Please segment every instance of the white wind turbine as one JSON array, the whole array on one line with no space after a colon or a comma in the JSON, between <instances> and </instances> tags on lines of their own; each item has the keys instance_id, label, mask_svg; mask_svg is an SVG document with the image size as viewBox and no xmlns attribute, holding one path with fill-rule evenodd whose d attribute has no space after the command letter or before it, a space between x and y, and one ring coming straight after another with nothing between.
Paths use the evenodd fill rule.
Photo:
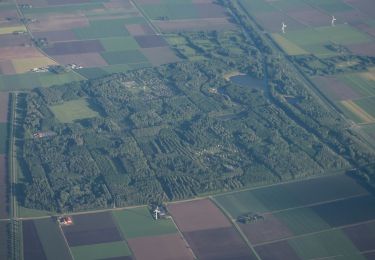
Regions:
<instances>
[{"instance_id":1,"label":"white wind turbine","mask_svg":"<svg viewBox=\"0 0 375 260\"><path fill-rule=\"evenodd\" d=\"M286 34L285 33L285 28L287 28L287 26L283 21L282 23L282 27L281 30L282 28L282 33Z\"/></svg>"},{"instance_id":2,"label":"white wind turbine","mask_svg":"<svg viewBox=\"0 0 375 260\"><path fill-rule=\"evenodd\" d=\"M335 26L335 21L337 20L334 15L333 17L332 15L331 26Z\"/></svg>"},{"instance_id":3,"label":"white wind turbine","mask_svg":"<svg viewBox=\"0 0 375 260\"><path fill-rule=\"evenodd\" d=\"M158 215L161 211L160 212L159 207L156 207L155 211L154 209L155 219L156 221L158 219Z\"/></svg>"}]
</instances>

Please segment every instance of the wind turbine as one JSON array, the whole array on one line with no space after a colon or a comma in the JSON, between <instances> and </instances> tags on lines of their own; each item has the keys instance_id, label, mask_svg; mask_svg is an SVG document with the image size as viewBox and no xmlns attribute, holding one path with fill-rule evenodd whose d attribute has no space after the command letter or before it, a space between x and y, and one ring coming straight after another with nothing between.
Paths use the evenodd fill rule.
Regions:
<instances>
[{"instance_id":1,"label":"wind turbine","mask_svg":"<svg viewBox=\"0 0 375 260\"><path fill-rule=\"evenodd\" d=\"M331 26L335 26L335 21L337 20L334 15L333 17L332 15Z\"/></svg>"},{"instance_id":2,"label":"wind turbine","mask_svg":"<svg viewBox=\"0 0 375 260\"><path fill-rule=\"evenodd\" d=\"M287 28L287 26L283 21L282 23L282 27L281 30L282 28L282 33L286 34L285 33L285 28Z\"/></svg>"},{"instance_id":3,"label":"wind turbine","mask_svg":"<svg viewBox=\"0 0 375 260\"><path fill-rule=\"evenodd\" d=\"M158 205L154 211L155 216L155 220L159 219L158 218L158 215L161 211L160 212Z\"/></svg>"}]
</instances>

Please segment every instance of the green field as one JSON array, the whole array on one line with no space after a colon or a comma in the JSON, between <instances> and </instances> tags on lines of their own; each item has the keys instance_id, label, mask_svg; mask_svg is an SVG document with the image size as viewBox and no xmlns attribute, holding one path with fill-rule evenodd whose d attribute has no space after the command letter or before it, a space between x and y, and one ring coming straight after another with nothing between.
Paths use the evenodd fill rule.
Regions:
<instances>
[{"instance_id":1,"label":"green field","mask_svg":"<svg viewBox=\"0 0 375 260\"><path fill-rule=\"evenodd\" d=\"M64 102L63 104L52 106L50 108L58 120L63 123L71 123L76 120L87 118L90 118L99 116L99 114L95 111L90 108L89 105L88 101L84 99L78 99L80 100L75 100Z\"/></svg>"},{"instance_id":2,"label":"green field","mask_svg":"<svg viewBox=\"0 0 375 260\"><path fill-rule=\"evenodd\" d=\"M120 37L118 38L104 38L100 40L102 44L106 51L118 51L131 50L135 50L140 48L137 42L131 37Z\"/></svg>"},{"instance_id":3,"label":"green field","mask_svg":"<svg viewBox=\"0 0 375 260\"><path fill-rule=\"evenodd\" d=\"M1 221L0 224L0 241L2 241L0 244L0 259L9 259L8 250L8 243L4 242L7 241L8 241L10 235L8 232L9 224L11 224L7 221Z\"/></svg>"},{"instance_id":4,"label":"green field","mask_svg":"<svg viewBox=\"0 0 375 260\"><path fill-rule=\"evenodd\" d=\"M364 110L369 114L374 117L375 117L375 97L372 97L368 98L364 98L356 100L353 102L356 104Z\"/></svg>"},{"instance_id":5,"label":"green field","mask_svg":"<svg viewBox=\"0 0 375 260\"><path fill-rule=\"evenodd\" d=\"M33 15L35 14L42 15L50 13L75 13L98 9L103 9L104 7L102 3L83 3L79 4L74 4L64 5L45 7L38 7L28 8L22 9L22 12L26 15Z\"/></svg>"},{"instance_id":6,"label":"green field","mask_svg":"<svg viewBox=\"0 0 375 260\"><path fill-rule=\"evenodd\" d=\"M69 72L61 74L56 74L48 72L37 73L33 73L28 73L16 75L0 75L0 91L29 90L38 87L49 87L49 86L62 84L83 80L84 78L78 74L73 72Z\"/></svg>"},{"instance_id":7,"label":"green field","mask_svg":"<svg viewBox=\"0 0 375 260\"><path fill-rule=\"evenodd\" d=\"M120 229L126 238L133 238L147 236L154 236L166 234L176 233L177 231L176 227L171 219L164 219L154 220L149 211L147 207L141 207L120 211L113 211L114 217L118 224Z\"/></svg>"},{"instance_id":8,"label":"green field","mask_svg":"<svg viewBox=\"0 0 375 260\"><path fill-rule=\"evenodd\" d=\"M315 6L318 8L330 13L335 12L349 11L353 10L353 8L346 4L341 0L328 0L330 1L324 0L306 0L306 2Z\"/></svg>"},{"instance_id":9,"label":"green field","mask_svg":"<svg viewBox=\"0 0 375 260\"><path fill-rule=\"evenodd\" d=\"M90 27L77 28L73 30L78 39L94 39L110 37L124 37L129 35L129 34L125 27L125 19L110 19L106 20L96 20L90 21Z\"/></svg>"},{"instance_id":10,"label":"green field","mask_svg":"<svg viewBox=\"0 0 375 260\"><path fill-rule=\"evenodd\" d=\"M32 217L36 217L49 216L55 214L56 214L56 212L52 212L41 210L26 208L18 205L18 212L19 216L25 218ZM22 173L19 173L19 175L22 175ZM23 176L22 176L23 178L25 177Z\"/></svg>"},{"instance_id":11,"label":"green field","mask_svg":"<svg viewBox=\"0 0 375 260\"><path fill-rule=\"evenodd\" d=\"M125 241L116 242L97 244L83 246L71 247L71 251L73 255L75 260L87 260L102 259L106 259L118 257L131 255L131 252L127 245Z\"/></svg>"},{"instance_id":12,"label":"green field","mask_svg":"<svg viewBox=\"0 0 375 260\"><path fill-rule=\"evenodd\" d=\"M192 0L180 0L174 1L166 0L162 0L162 4L148 4L142 5L143 9L150 18L156 20L160 19L160 17L164 17L171 20L178 19L190 19L198 17L198 11L192 4Z\"/></svg>"},{"instance_id":13,"label":"green field","mask_svg":"<svg viewBox=\"0 0 375 260\"><path fill-rule=\"evenodd\" d=\"M8 151L6 151L7 145L8 135L7 137L8 125L7 123L0 123L0 155L3 154L4 154Z\"/></svg>"},{"instance_id":14,"label":"green field","mask_svg":"<svg viewBox=\"0 0 375 260\"><path fill-rule=\"evenodd\" d=\"M44 252L47 258L47 259L60 260L65 260L72 259L70 255L68 247L60 230L57 221L55 221L51 218L46 218L44 219L38 219L34 220L35 227L36 227L38 235L42 244Z\"/></svg>"},{"instance_id":15,"label":"green field","mask_svg":"<svg viewBox=\"0 0 375 260\"><path fill-rule=\"evenodd\" d=\"M289 210L276 213L272 214L276 217L289 227L288 228L292 231L294 235L298 235L315 232L331 228L331 227L310 208L299 208L297 209Z\"/></svg>"},{"instance_id":16,"label":"green field","mask_svg":"<svg viewBox=\"0 0 375 260\"><path fill-rule=\"evenodd\" d=\"M278 44L287 54L292 55L298 55L307 54L306 50L303 49L297 45L287 39L281 35L276 33L272 34L272 36Z\"/></svg>"},{"instance_id":17,"label":"green field","mask_svg":"<svg viewBox=\"0 0 375 260\"><path fill-rule=\"evenodd\" d=\"M266 12L275 11L276 9L266 2L262 0L240 0L240 3L243 5L247 12L252 13Z\"/></svg>"},{"instance_id":18,"label":"green field","mask_svg":"<svg viewBox=\"0 0 375 260\"><path fill-rule=\"evenodd\" d=\"M374 82L363 77L359 74L355 73L348 73L350 74L346 74L338 76L338 78L344 82L354 90L364 96L374 96L375 94L375 89Z\"/></svg>"},{"instance_id":19,"label":"green field","mask_svg":"<svg viewBox=\"0 0 375 260\"><path fill-rule=\"evenodd\" d=\"M289 240L288 242L299 256L303 259L315 259L327 257L332 256L344 256L348 259L363 259L358 255L358 251L352 243L341 230L333 230L331 231L326 231L319 233Z\"/></svg>"},{"instance_id":20,"label":"green field","mask_svg":"<svg viewBox=\"0 0 375 260\"><path fill-rule=\"evenodd\" d=\"M147 59L140 51L136 50L129 50L127 51L117 51L107 52L101 53L102 57L105 59L108 64L113 65L120 64L139 63L143 63L148 61Z\"/></svg>"}]
</instances>

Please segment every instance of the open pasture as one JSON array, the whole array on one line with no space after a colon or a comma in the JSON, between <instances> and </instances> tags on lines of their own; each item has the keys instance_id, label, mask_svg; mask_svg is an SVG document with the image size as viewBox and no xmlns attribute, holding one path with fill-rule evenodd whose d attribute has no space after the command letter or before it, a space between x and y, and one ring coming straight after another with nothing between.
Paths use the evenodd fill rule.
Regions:
<instances>
[{"instance_id":1,"label":"open pasture","mask_svg":"<svg viewBox=\"0 0 375 260\"><path fill-rule=\"evenodd\" d=\"M0 35L7 34L11 34L17 32L26 32L26 29L24 25L17 25L17 26L1 27L0 28Z\"/></svg>"},{"instance_id":2,"label":"open pasture","mask_svg":"<svg viewBox=\"0 0 375 260\"><path fill-rule=\"evenodd\" d=\"M57 221L52 218L45 218L43 219L37 219L33 221L37 231L38 237L43 247L43 250L47 258L47 259L62 260L67 260L72 259L70 255L69 250L67 246L63 236L58 225Z\"/></svg>"},{"instance_id":3,"label":"open pasture","mask_svg":"<svg viewBox=\"0 0 375 260\"><path fill-rule=\"evenodd\" d=\"M159 20L164 19L168 20L187 19L191 19L198 18L198 11L192 3L188 1L176 0L178 1L162 1L161 3L149 4L141 4L141 8L143 9L150 19L155 20Z\"/></svg>"},{"instance_id":4,"label":"open pasture","mask_svg":"<svg viewBox=\"0 0 375 260\"><path fill-rule=\"evenodd\" d=\"M9 217L9 213L8 192L8 187L9 187L8 183L7 162L7 157L3 155L0 155L0 218L7 218Z\"/></svg>"},{"instance_id":5,"label":"open pasture","mask_svg":"<svg viewBox=\"0 0 375 260\"><path fill-rule=\"evenodd\" d=\"M12 62L13 66L15 69L17 73L22 73L27 72L34 68L47 67L50 65L56 65L56 62L47 57L34 57L36 58L17 59L13 59Z\"/></svg>"},{"instance_id":6,"label":"open pasture","mask_svg":"<svg viewBox=\"0 0 375 260\"><path fill-rule=\"evenodd\" d=\"M11 61L10 60L6 60L4 61L0 61L0 75L9 75L16 74L16 71Z\"/></svg>"},{"instance_id":7,"label":"open pasture","mask_svg":"<svg viewBox=\"0 0 375 260\"><path fill-rule=\"evenodd\" d=\"M76 120L87 118L97 117L99 114L95 111L90 108L89 105L88 101L84 99L79 99L81 100L75 100L69 101L59 105L52 106L51 109L55 116L59 121L63 123L67 123L72 122Z\"/></svg>"},{"instance_id":8,"label":"open pasture","mask_svg":"<svg viewBox=\"0 0 375 260\"><path fill-rule=\"evenodd\" d=\"M70 247L103 243L107 243L112 242L121 241L122 239L120 232L119 232L110 212L100 212L102 213L90 214L84 214L73 216L73 220L74 224L70 226L64 226L62 229Z\"/></svg>"},{"instance_id":9,"label":"open pasture","mask_svg":"<svg viewBox=\"0 0 375 260\"><path fill-rule=\"evenodd\" d=\"M121 64L142 63L147 62L147 60L145 56L138 50L128 50L126 51L118 51L104 52L101 54L104 59L108 64L113 65Z\"/></svg>"},{"instance_id":10,"label":"open pasture","mask_svg":"<svg viewBox=\"0 0 375 260\"><path fill-rule=\"evenodd\" d=\"M365 98L356 100L354 101L356 104L357 105L365 111L372 117L374 118L375 116L375 98L373 97L368 97L370 98Z\"/></svg>"},{"instance_id":11,"label":"open pasture","mask_svg":"<svg viewBox=\"0 0 375 260\"><path fill-rule=\"evenodd\" d=\"M75 33L77 38L82 40L91 39L105 38L110 37L124 37L130 35L126 29L125 24L125 19L109 19L107 20L93 20L89 22L89 26L81 28L74 29L74 33Z\"/></svg>"},{"instance_id":12,"label":"open pasture","mask_svg":"<svg viewBox=\"0 0 375 260\"><path fill-rule=\"evenodd\" d=\"M84 53L76 54L56 55L52 57L60 64L66 65L71 64L75 64L79 66L81 66L85 68L98 67L107 66L108 64L107 63L99 53L93 52L95 53Z\"/></svg>"},{"instance_id":13,"label":"open pasture","mask_svg":"<svg viewBox=\"0 0 375 260\"><path fill-rule=\"evenodd\" d=\"M367 191L349 177L344 175L337 175L300 181L268 187L255 189L227 194L215 196L215 200L227 210L234 219L245 213L254 212L262 213L261 212L275 211L289 208L298 207L306 205L358 195L367 194ZM314 192L319 189L319 193ZM335 186L335 190L331 188Z\"/></svg>"},{"instance_id":14,"label":"open pasture","mask_svg":"<svg viewBox=\"0 0 375 260\"><path fill-rule=\"evenodd\" d=\"M72 247L70 249L73 255L75 260L83 260L106 259L115 259L132 260L131 253L125 241L119 241L115 242L103 243L97 244L87 245Z\"/></svg>"},{"instance_id":15,"label":"open pasture","mask_svg":"<svg viewBox=\"0 0 375 260\"><path fill-rule=\"evenodd\" d=\"M173 222L169 219L162 219L155 221L151 215L147 207L141 207L118 211L113 211L112 213L119 227L123 234L127 239L140 237L155 236L163 235L168 234L176 234L177 230Z\"/></svg>"},{"instance_id":16,"label":"open pasture","mask_svg":"<svg viewBox=\"0 0 375 260\"><path fill-rule=\"evenodd\" d=\"M167 33L174 33L188 31L195 31L226 30L236 29L236 26L229 22L227 18L213 18L209 19L183 19L179 20L161 21L152 21L162 32Z\"/></svg>"},{"instance_id":17,"label":"open pasture","mask_svg":"<svg viewBox=\"0 0 375 260\"><path fill-rule=\"evenodd\" d=\"M104 49L99 40L86 40L85 41L81 41L59 42L53 44L53 45L46 48L43 50L49 55L58 55L73 54L86 53L99 52L104 51Z\"/></svg>"},{"instance_id":18,"label":"open pasture","mask_svg":"<svg viewBox=\"0 0 375 260\"><path fill-rule=\"evenodd\" d=\"M286 259L291 260L299 260L301 259L296 253L286 240L283 240L283 241L266 244L259 246L255 247L256 253L260 256L262 260L282 260Z\"/></svg>"},{"instance_id":19,"label":"open pasture","mask_svg":"<svg viewBox=\"0 0 375 260\"><path fill-rule=\"evenodd\" d=\"M195 259L182 238L179 234L167 234L165 235L151 236L128 239L128 242L136 259L141 260L150 260L148 259L158 260L173 259L186 260Z\"/></svg>"}]
</instances>

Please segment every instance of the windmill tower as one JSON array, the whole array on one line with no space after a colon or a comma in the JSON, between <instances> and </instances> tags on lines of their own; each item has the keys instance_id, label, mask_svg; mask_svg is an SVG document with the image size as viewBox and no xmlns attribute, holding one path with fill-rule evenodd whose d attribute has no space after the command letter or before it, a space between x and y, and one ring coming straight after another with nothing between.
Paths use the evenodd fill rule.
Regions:
<instances>
[{"instance_id":1,"label":"windmill tower","mask_svg":"<svg viewBox=\"0 0 375 260\"><path fill-rule=\"evenodd\" d=\"M332 15L331 26L335 26L335 21L337 20L334 15L333 17Z\"/></svg>"},{"instance_id":2,"label":"windmill tower","mask_svg":"<svg viewBox=\"0 0 375 260\"><path fill-rule=\"evenodd\" d=\"M282 24L282 28L281 29L283 34L285 34L285 30L287 27L287 26L283 21Z\"/></svg>"},{"instance_id":3,"label":"windmill tower","mask_svg":"<svg viewBox=\"0 0 375 260\"><path fill-rule=\"evenodd\" d=\"M158 218L158 214L160 214L161 210L160 212L159 207L155 207L157 208L153 211L155 215L155 220L159 219Z\"/></svg>"}]
</instances>

